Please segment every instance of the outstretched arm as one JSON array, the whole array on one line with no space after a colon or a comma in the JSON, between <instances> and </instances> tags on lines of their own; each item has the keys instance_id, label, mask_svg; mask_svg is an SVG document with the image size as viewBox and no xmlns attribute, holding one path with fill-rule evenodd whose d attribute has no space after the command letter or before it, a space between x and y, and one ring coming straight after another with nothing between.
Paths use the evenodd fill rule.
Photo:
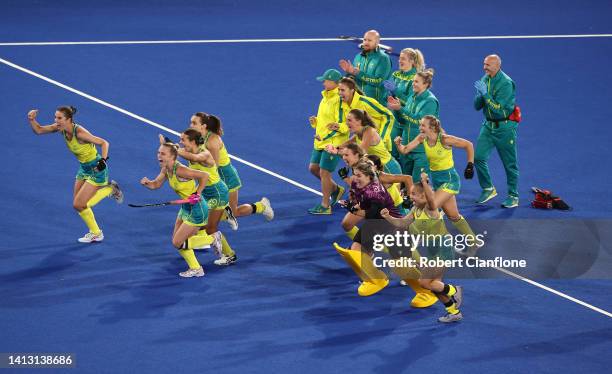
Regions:
<instances>
[{"instance_id":1,"label":"outstretched arm","mask_svg":"<svg viewBox=\"0 0 612 374\"><path fill-rule=\"evenodd\" d=\"M34 133L38 135L53 133L59 131L59 125L52 123L54 124L44 126L39 123L36 119L38 113L38 109L33 109L28 112L28 119L31 127Z\"/></svg>"}]
</instances>

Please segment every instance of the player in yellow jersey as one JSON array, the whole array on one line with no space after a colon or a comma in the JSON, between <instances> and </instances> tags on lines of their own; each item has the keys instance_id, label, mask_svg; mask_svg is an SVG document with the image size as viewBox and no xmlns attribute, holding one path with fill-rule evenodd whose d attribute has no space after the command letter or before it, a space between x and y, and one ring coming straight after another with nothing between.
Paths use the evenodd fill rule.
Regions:
<instances>
[{"instance_id":1,"label":"player in yellow jersey","mask_svg":"<svg viewBox=\"0 0 612 374\"><path fill-rule=\"evenodd\" d=\"M172 239L172 244L188 264L189 269L178 274L182 277L200 277L204 275L204 271L192 250L197 247L198 231L207 224L208 214L208 208L201 196L209 176L206 172L189 168L177 161L178 148L175 144L167 142L159 146L157 154L159 164L161 169L157 177L153 181L144 176L139 183L149 189L159 189L167 180L170 187L183 199L189 199L188 203L182 204L175 223Z\"/></svg>"},{"instance_id":2,"label":"player in yellow jersey","mask_svg":"<svg viewBox=\"0 0 612 374\"><path fill-rule=\"evenodd\" d=\"M206 229L207 234L215 238L212 244L220 258L214 262L216 265L225 266L230 265L237 261L237 256L230 246L225 237L218 229L218 225L223 214L229 202L229 191L227 185L220 178L215 161L212 155L204 146L204 139L199 131L191 128L184 131L181 135L181 143L185 148L178 148L178 155L183 158L189 161L189 167L193 169L204 171L209 175L206 186L203 191L203 196L207 202L209 214Z\"/></svg>"},{"instance_id":3,"label":"player in yellow jersey","mask_svg":"<svg viewBox=\"0 0 612 374\"><path fill-rule=\"evenodd\" d=\"M464 172L464 178L469 179L473 178L474 170L474 151L473 144L467 140L446 134L441 126L439 119L432 115L426 115L420 121L420 133L416 138L406 145L401 145L401 136L394 139L400 153L405 154L423 144L430 167L433 188L436 192L431 194L427 193L428 204L433 210L441 207L458 231L464 235L474 237L474 233L467 221L461 215L457 205L456 196L460 191L461 184L459 176L454 166L452 147L463 148L467 153L468 163ZM421 177L428 177L426 173L421 173ZM473 251L475 247L468 250Z\"/></svg>"},{"instance_id":4,"label":"player in yellow jersey","mask_svg":"<svg viewBox=\"0 0 612 374\"><path fill-rule=\"evenodd\" d=\"M120 204L123 200L123 194L115 181L108 182L108 170L106 161L108 160L109 143L102 138L93 135L83 127L73 122L73 117L77 109L71 106L58 107L55 113L55 121L52 125L41 126L36 119L39 110L29 110L28 119L32 130L39 135L61 132L68 148L76 157L80 164L76 177L73 192L73 206L89 229L88 233L77 240L82 243L101 242L104 238L103 232L99 227L91 208L107 196L111 196ZM101 155L97 150L96 145L101 147Z\"/></svg>"},{"instance_id":5,"label":"player in yellow jersey","mask_svg":"<svg viewBox=\"0 0 612 374\"><path fill-rule=\"evenodd\" d=\"M219 118L216 116L201 112L197 112L191 118L190 123L190 127L199 131L204 138L204 144L207 150L209 150L218 166L219 175L226 184L229 190L229 204L231 211L227 210L228 217L231 213L236 217L247 216L253 214L262 214L269 221L274 218L274 212L269 201L266 197L262 197L261 200L254 203L238 205L238 191L242 186L241 181L235 168L231 163L228 152L222 139L223 131L222 124ZM237 222L231 227L237 230Z\"/></svg>"},{"instance_id":6,"label":"player in yellow jersey","mask_svg":"<svg viewBox=\"0 0 612 374\"><path fill-rule=\"evenodd\" d=\"M444 245L442 239L448 232L444 223L443 217L439 209L433 209L429 206L426 196L426 190L432 193L431 186L417 181L410 190L410 196L414 203L412 210L404 218L394 218L387 209L383 209L380 213L383 218L398 228L409 228L411 235L430 235L441 238L436 245L435 241L429 245L421 249L421 255L430 259L450 260L454 258L453 249ZM444 267L435 267L419 266L422 274L418 282L424 288L432 291L445 306L448 314L437 319L441 322L446 323L459 321L463 318L459 308L462 302L462 287L443 282Z\"/></svg>"}]
</instances>

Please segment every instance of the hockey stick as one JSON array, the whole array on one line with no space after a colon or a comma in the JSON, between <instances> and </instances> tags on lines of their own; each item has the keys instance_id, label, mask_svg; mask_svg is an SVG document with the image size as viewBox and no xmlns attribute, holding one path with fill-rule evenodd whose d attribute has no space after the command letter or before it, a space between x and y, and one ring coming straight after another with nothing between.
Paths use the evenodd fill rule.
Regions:
<instances>
[{"instance_id":1,"label":"hockey stick","mask_svg":"<svg viewBox=\"0 0 612 374\"><path fill-rule=\"evenodd\" d=\"M181 199L177 200L174 200L160 203L144 204L128 204L129 207L139 208L146 207L155 207L162 206L175 205L179 205L190 202L189 199Z\"/></svg>"},{"instance_id":2,"label":"hockey stick","mask_svg":"<svg viewBox=\"0 0 612 374\"><path fill-rule=\"evenodd\" d=\"M355 37L342 35L338 37L340 38L339 39L351 41L357 43L358 43L358 47L361 48L361 44L363 40L364 39ZM387 54L399 57L399 53L393 52L393 48L390 46L382 44L379 44L379 47L387 53Z\"/></svg>"}]
</instances>

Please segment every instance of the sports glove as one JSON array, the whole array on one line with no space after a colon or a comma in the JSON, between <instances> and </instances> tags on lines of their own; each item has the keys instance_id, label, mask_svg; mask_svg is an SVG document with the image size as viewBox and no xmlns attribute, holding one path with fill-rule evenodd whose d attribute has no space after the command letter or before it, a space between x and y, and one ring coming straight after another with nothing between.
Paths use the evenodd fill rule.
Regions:
<instances>
[{"instance_id":1,"label":"sports glove","mask_svg":"<svg viewBox=\"0 0 612 374\"><path fill-rule=\"evenodd\" d=\"M188 199L190 204L193 205L194 205L201 201L201 196L196 192L195 192L189 196Z\"/></svg>"},{"instance_id":2,"label":"sports glove","mask_svg":"<svg viewBox=\"0 0 612 374\"><path fill-rule=\"evenodd\" d=\"M107 159L108 161L108 157L106 158L102 158L99 160L94 168L95 173L96 172L99 172L105 170L107 166L106 161Z\"/></svg>"},{"instance_id":3,"label":"sports glove","mask_svg":"<svg viewBox=\"0 0 612 374\"><path fill-rule=\"evenodd\" d=\"M465 179L472 179L474 175L474 165L472 162L468 162L468 163L465 169L464 174Z\"/></svg>"},{"instance_id":4,"label":"sports glove","mask_svg":"<svg viewBox=\"0 0 612 374\"><path fill-rule=\"evenodd\" d=\"M347 167L343 167L339 169L338 172L337 172L341 179L344 179L348 177L348 175L349 171Z\"/></svg>"}]
</instances>

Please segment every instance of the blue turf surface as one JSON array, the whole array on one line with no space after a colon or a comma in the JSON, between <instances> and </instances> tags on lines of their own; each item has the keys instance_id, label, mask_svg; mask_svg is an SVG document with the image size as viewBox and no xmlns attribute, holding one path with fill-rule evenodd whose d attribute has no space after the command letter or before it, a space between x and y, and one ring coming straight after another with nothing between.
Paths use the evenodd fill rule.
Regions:
<instances>
[{"instance_id":1,"label":"blue turf surface","mask_svg":"<svg viewBox=\"0 0 612 374\"><path fill-rule=\"evenodd\" d=\"M5 210L0 251L0 352L75 352L81 372L281 372L395 372L413 370L484 372L605 372L611 363L612 319L516 279L461 279L466 291L465 320L452 327L434 323L443 309L415 310L408 308L410 291L395 285L368 299L356 297L356 278L330 247L331 241L347 242L339 226L341 211L327 217L306 216L303 212L317 201L317 196L236 162L244 184L240 201L254 201L265 193L276 209L276 221L267 224L261 217L242 218L239 232L226 232L240 259L233 268L217 269L209 252L198 254L208 273L204 279L180 280L176 275L185 265L169 244L175 209L133 210L106 200L94 209L107 238L102 244L81 247L74 240L86 231L71 207L71 192L76 163L59 136L34 137L25 119L29 108L40 108L40 122L50 122L56 106L69 103L80 108L76 119L111 143L110 176L121 183L129 202L160 201L174 197L169 188L151 192L138 185L138 179L158 173L155 157L158 129L0 63L5 131L2 140L2 202ZM191 113L201 110L218 114L224 119L230 153L314 188L319 188L306 169L313 134L305 119L315 111L321 87L314 77L358 51L348 42L286 43L89 46L0 46L0 57L179 131L185 128ZM505 70L517 83L517 99L525 114L519 135L521 207L511 211L500 210L496 203L481 209L470 204L479 194L477 181L464 181L459 203L465 216L472 219L605 219L611 217L612 203L607 198L611 106L610 101L612 42L610 38L585 39L475 40L386 42L398 49L409 46L422 49L429 65L437 69L433 90L441 101L441 119L448 132L476 141L481 115L472 109L473 81L481 75L482 58L493 51L502 55ZM0 5L0 42L334 37L343 34L357 35L374 26L386 36L419 36L608 33L612 6L606 2L514 2L512 6L493 3L435 1L414 13L403 4L394 4L365 20L360 9L366 3L353 1L350 10L341 10L327 2L218 2L213 5L191 2L96 2L87 8L80 2L3 1ZM544 284L611 312L611 280L543 280ZM527 207L532 184L551 188L575 207L572 212L536 211ZM498 159L492 155L492 177L503 196L505 178ZM609 232L602 232L601 252L610 255ZM456 151L456 163L462 168L466 155Z\"/></svg>"}]
</instances>

